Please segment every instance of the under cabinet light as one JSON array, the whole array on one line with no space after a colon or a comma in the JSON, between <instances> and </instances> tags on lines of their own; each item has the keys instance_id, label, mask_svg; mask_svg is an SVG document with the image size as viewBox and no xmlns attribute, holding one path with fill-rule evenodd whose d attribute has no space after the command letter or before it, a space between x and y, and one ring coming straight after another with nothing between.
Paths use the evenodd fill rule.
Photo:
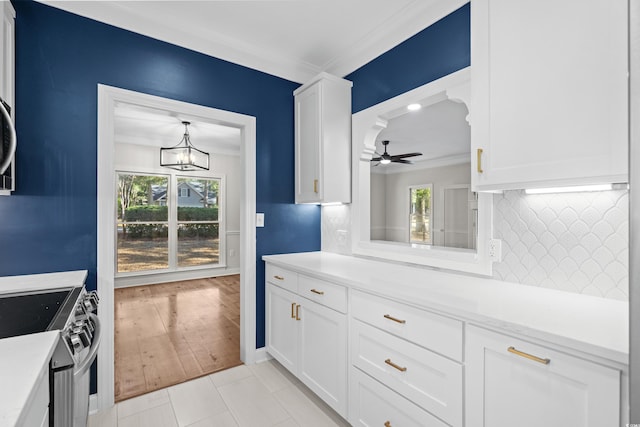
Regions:
<instances>
[{"instance_id":1,"label":"under cabinet light","mask_svg":"<svg viewBox=\"0 0 640 427\"><path fill-rule=\"evenodd\" d=\"M541 194L558 193L581 192L607 191L613 189L613 184L598 184L596 185L575 186L569 187L559 187L547 188L525 189L525 194Z\"/></svg>"},{"instance_id":2,"label":"under cabinet light","mask_svg":"<svg viewBox=\"0 0 640 427\"><path fill-rule=\"evenodd\" d=\"M410 111L416 111L421 109L422 108L421 104L418 103L408 104L407 109Z\"/></svg>"}]
</instances>

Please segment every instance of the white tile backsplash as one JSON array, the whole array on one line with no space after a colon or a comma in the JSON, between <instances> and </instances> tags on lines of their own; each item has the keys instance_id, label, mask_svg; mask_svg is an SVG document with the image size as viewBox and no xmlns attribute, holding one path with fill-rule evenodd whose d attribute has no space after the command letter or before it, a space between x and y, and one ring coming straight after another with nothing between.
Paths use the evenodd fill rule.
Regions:
<instances>
[{"instance_id":1,"label":"white tile backsplash","mask_svg":"<svg viewBox=\"0 0 640 427\"><path fill-rule=\"evenodd\" d=\"M628 192L624 190L613 191L527 195L522 191L511 191L494 195L494 237L503 240L503 262L493 264L494 278L525 284L545 287L615 299L628 300Z\"/></svg>"},{"instance_id":2,"label":"white tile backsplash","mask_svg":"<svg viewBox=\"0 0 640 427\"><path fill-rule=\"evenodd\" d=\"M493 264L493 278L528 285L545 287L621 300L628 300L628 193L625 189L615 191L527 195L522 191L510 191L494 195L494 237L503 240L502 252L503 262ZM322 207L322 250L349 255L351 246L350 224L350 205Z\"/></svg>"}]
</instances>

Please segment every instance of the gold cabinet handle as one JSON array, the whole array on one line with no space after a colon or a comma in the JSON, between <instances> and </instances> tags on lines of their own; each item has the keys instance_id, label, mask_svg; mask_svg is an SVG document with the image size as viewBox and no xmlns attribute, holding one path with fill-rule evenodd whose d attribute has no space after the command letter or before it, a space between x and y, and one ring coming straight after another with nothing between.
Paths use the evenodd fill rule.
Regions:
<instances>
[{"instance_id":1,"label":"gold cabinet handle","mask_svg":"<svg viewBox=\"0 0 640 427\"><path fill-rule=\"evenodd\" d=\"M315 289L312 289L309 291L318 295L324 295L324 291L319 291Z\"/></svg>"},{"instance_id":2,"label":"gold cabinet handle","mask_svg":"<svg viewBox=\"0 0 640 427\"><path fill-rule=\"evenodd\" d=\"M299 321L300 320L301 320L299 316L299 313L300 305L296 305L295 315L295 319Z\"/></svg>"},{"instance_id":3,"label":"gold cabinet handle","mask_svg":"<svg viewBox=\"0 0 640 427\"><path fill-rule=\"evenodd\" d=\"M278 280L282 280L280 281L284 280L284 277L278 275L274 275L273 277Z\"/></svg>"},{"instance_id":4,"label":"gold cabinet handle","mask_svg":"<svg viewBox=\"0 0 640 427\"><path fill-rule=\"evenodd\" d=\"M483 173L482 164L481 162L482 160L483 149L479 148L477 150L477 172L479 173Z\"/></svg>"},{"instance_id":5,"label":"gold cabinet handle","mask_svg":"<svg viewBox=\"0 0 640 427\"><path fill-rule=\"evenodd\" d=\"M389 359L386 359L385 362L387 365L391 366L396 369L402 372L408 371L406 367L402 367L394 363Z\"/></svg>"},{"instance_id":6,"label":"gold cabinet handle","mask_svg":"<svg viewBox=\"0 0 640 427\"><path fill-rule=\"evenodd\" d=\"M532 355L528 353L517 350L515 347L511 346L509 347L508 347L507 351L511 353L528 359L546 365L550 363L550 359L548 358L542 358Z\"/></svg>"},{"instance_id":7,"label":"gold cabinet handle","mask_svg":"<svg viewBox=\"0 0 640 427\"><path fill-rule=\"evenodd\" d=\"M295 319L294 309L296 304L294 301L291 306L291 318Z\"/></svg>"},{"instance_id":8,"label":"gold cabinet handle","mask_svg":"<svg viewBox=\"0 0 640 427\"><path fill-rule=\"evenodd\" d=\"M384 424L384 427L392 427L391 423L390 421L386 421Z\"/></svg>"},{"instance_id":9,"label":"gold cabinet handle","mask_svg":"<svg viewBox=\"0 0 640 427\"><path fill-rule=\"evenodd\" d=\"M316 179L315 178L313 183L314 193L318 194L318 180Z\"/></svg>"},{"instance_id":10,"label":"gold cabinet handle","mask_svg":"<svg viewBox=\"0 0 640 427\"><path fill-rule=\"evenodd\" d=\"M406 322L406 320L399 319L392 316L388 314L385 314L383 317L387 319L401 324L405 324Z\"/></svg>"}]
</instances>

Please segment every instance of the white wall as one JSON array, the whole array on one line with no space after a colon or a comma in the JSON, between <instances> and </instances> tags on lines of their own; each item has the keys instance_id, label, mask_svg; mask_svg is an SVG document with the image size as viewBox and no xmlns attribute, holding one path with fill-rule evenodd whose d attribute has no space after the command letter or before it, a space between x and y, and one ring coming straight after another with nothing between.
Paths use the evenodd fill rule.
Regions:
<instances>
[{"instance_id":1,"label":"white wall","mask_svg":"<svg viewBox=\"0 0 640 427\"><path fill-rule=\"evenodd\" d=\"M470 184L470 163L459 164L423 169L402 171L394 173L381 174L375 173L371 174L371 234L373 240L383 240L401 242L409 242L409 224L408 220L409 210L409 187L414 185L433 184L433 216L434 244L442 245L443 239L439 230L444 228L444 205L441 200L442 193L447 185ZM382 237L374 238L374 234Z\"/></svg>"},{"instance_id":2,"label":"white wall","mask_svg":"<svg viewBox=\"0 0 640 427\"><path fill-rule=\"evenodd\" d=\"M226 234L226 268L213 268L201 269L188 272L155 273L142 276L121 277L116 279L116 287L122 287L204 277L211 277L239 273L240 261L239 257L240 243L240 212L241 180L242 174L240 156L210 153L210 171L203 171L189 172L189 174L204 177L216 177L225 176L225 182L226 204L225 208ZM159 147L142 145L115 143L115 168L119 171L134 171L150 173L177 173L177 171L159 166Z\"/></svg>"}]
</instances>

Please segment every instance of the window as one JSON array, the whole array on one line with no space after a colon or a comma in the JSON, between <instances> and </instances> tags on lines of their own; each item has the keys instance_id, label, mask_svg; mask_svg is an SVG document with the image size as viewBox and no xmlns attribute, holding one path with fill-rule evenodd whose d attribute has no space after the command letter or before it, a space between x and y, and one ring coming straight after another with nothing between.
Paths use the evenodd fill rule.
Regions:
<instances>
[{"instance_id":1,"label":"window","mask_svg":"<svg viewBox=\"0 0 640 427\"><path fill-rule=\"evenodd\" d=\"M220 212L223 199L222 188L222 178L207 178L166 175L147 175L121 172L117 174L118 178L117 203L118 208L117 221L116 273L137 273L147 271L185 269L203 266L215 266L220 264L220 249L225 246L220 240Z\"/></svg>"},{"instance_id":2,"label":"window","mask_svg":"<svg viewBox=\"0 0 640 427\"><path fill-rule=\"evenodd\" d=\"M409 189L410 212L409 219L409 228L410 232L409 240L411 243L432 244L432 226L433 222L432 213L432 184L425 184L427 185L411 186Z\"/></svg>"},{"instance_id":3,"label":"window","mask_svg":"<svg viewBox=\"0 0 640 427\"><path fill-rule=\"evenodd\" d=\"M185 267L219 263L219 208L218 201L220 189L220 179L197 179L182 177L177 179L177 185L180 190L186 190L191 196L179 200L177 208L177 266Z\"/></svg>"},{"instance_id":4,"label":"window","mask_svg":"<svg viewBox=\"0 0 640 427\"><path fill-rule=\"evenodd\" d=\"M118 273L165 269L169 267L169 259L168 240L169 230L168 211L166 205L168 182L168 176L146 175L119 173L118 178L117 201L117 253L116 260Z\"/></svg>"}]
</instances>

